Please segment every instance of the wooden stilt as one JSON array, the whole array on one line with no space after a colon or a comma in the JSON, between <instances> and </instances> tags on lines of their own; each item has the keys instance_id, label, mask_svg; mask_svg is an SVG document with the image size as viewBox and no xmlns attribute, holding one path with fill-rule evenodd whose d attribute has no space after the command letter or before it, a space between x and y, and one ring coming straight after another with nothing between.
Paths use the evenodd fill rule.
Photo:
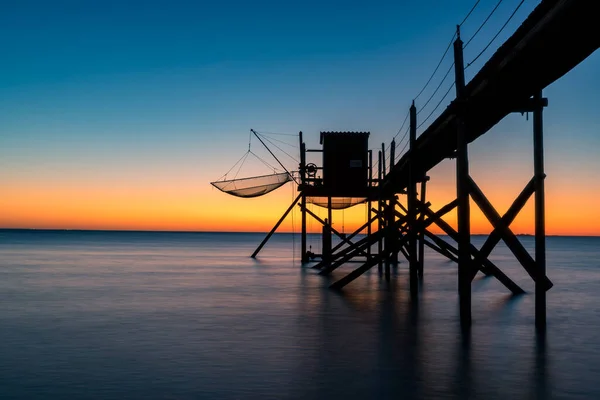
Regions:
<instances>
[{"instance_id":1,"label":"wooden stilt","mask_svg":"<svg viewBox=\"0 0 600 400\"><path fill-rule=\"evenodd\" d=\"M303 264L309 261L308 253L306 251L306 212L303 210L306 210L306 197L303 193L301 202L302 206L301 217L301 224L300 245L300 258ZM306 146L302 138L302 131L299 135L300 139L300 182L303 188L306 183Z\"/></svg>"},{"instance_id":2,"label":"wooden stilt","mask_svg":"<svg viewBox=\"0 0 600 400\"><path fill-rule=\"evenodd\" d=\"M418 234L418 246L419 244L418 253L418 276L420 280L423 280L424 262L424 247L425 243L424 235L425 233L423 228L420 228ZM421 204L426 204L426 183L429 178L425 177L421 182ZM424 212L419 212L419 226L423 225L425 214Z\"/></svg>"},{"instance_id":3,"label":"wooden stilt","mask_svg":"<svg viewBox=\"0 0 600 400\"><path fill-rule=\"evenodd\" d=\"M389 281L391 277L391 264L393 261L393 256L394 252L392 250L394 243L394 227L393 200L389 200L388 203L384 202L385 224L386 233L384 237L384 253L388 255L385 259L385 277L386 281Z\"/></svg>"},{"instance_id":4,"label":"wooden stilt","mask_svg":"<svg viewBox=\"0 0 600 400\"><path fill-rule=\"evenodd\" d=\"M544 181L545 177L544 166L543 141L543 107L540 103L536 108L533 114L533 127L534 161L535 197L535 261L539 276L546 276L546 254L545 231L545 192ZM541 331L545 330L546 326L546 289L540 279L535 284L535 321L537 329ZM534 96L535 100L541 103L542 99L541 91Z\"/></svg>"},{"instance_id":5,"label":"wooden stilt","mask_svg":"<svg viewBox=\"0 0 600 400\"><path fill-rule=\"evenodd\" d=\"M409 163L409 181L407 191L408 227L408 253L410 257L409 266L409 276L410 294L413 301L417 299L418 295L418 269L419 271L417 248L417 222L416 218L417 214L417 206L416 202L417 198L417 185L415 173L415 164L417 160L413 156L415 152L416 133L417 127L416 112L416 108L413 101L409 111L410 116L409 137L409 150L410 154Z\"/></svg>"},{"instance_id":6,"label":"wooden stilt","mask_svg":"<svg viewBox=\"0 0 600 400\"><path fill-rule=\"evenodd\" d=\"M383 206L383 200L380 196L378 199L378 213L379 217L378 224L378 230L382 231L384 227ZM381 274L383 267L383 260L381 256L383 253L383 238L380 234L378 242L378 269ZM382 177L383 179L382 166L383 162L382 157L382 153L383 152L379 151L378 156L378 186L381 187Z\"/></svg>"},{"instance_id":7,"label":"wooden stilt","mask_svg":"<svg viewBox=\"0 0 600 400\"><path fill-rule=\"evenodd\" d=\"M470 241L470 211L468 179L469 175L468 152L468 143L464 118L464 109L458 118L457 135L456 172L458 210L458 248L459 252L458 283L460 316L461 326L465 329L471 325L471 264ZM463 101L465 85L463 51L463 43L460 37L460 28L457 27L457 38L454 43L455 74L456 96L458 102Z\"/></svg>"},{"instance_id":8,"label":"wooden stilt","mask_svg":"<svg viewBox=\"0 0 600 400\"><path fill-rule=\"evenodd\" d=\"M368 220L367 229L367 235L371 236L372 232L372 209L371 211L372 204L370 196L367 202L367 222ZM368 187L371 188L373 179L373 169L372 150L368 150L368 168L369 174ZM371 257L371 248L370 245L367 249L368 256Z\"/></svg>"},{"instance_id":9,"label":"wooden stilt","mask_svg":"<svg viewBox=\"0 0 600 400\"><path fill-rule=\"evenodd\" d=\"M393 225L395 216L394 212L396 204L396 199L394 196L389 202L388 224ZM389 170L391 171L393 169L395 161L395 139L393 139L390 146ZM394 265L398 265L398 251L393 251L390 256L390 262ZM391 234L390 239L394 241L398 240L398 234L394 230Z\"/></svg>"}]
</instances>

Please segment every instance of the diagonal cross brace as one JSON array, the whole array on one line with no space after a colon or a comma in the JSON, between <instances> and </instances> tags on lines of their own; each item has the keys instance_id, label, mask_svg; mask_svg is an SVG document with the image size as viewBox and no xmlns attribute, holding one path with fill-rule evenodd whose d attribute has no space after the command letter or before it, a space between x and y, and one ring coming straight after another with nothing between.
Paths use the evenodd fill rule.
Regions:
<instances>
[{"instance_id":1,"label":"diagonal cross brace","mask_svg":"<svg viewBox=\"0 0 600 400\"><path fill-rule=\"evenodd\" d=\"M501 219L504 226L509 227L510 225L535 191L535 178L532 178L521 192ZM502 235L500 229L494 228L482 246L480 252L483 257L489 257L492 251L502 238Z\"/></svg>"},{"instance_id":2,"label":"diagonal cross brace","mask_svg":"<svg viewBox=\"0 0 600 400\"><path fill-rule=\"evenodd\" d=\"M340 289L342 288L360 276L379 263L379 261L384 259L393 253L395 250L400 248L407 239L407 236L404 236L398 241L394 244L393 248L385 250L385 253L381 254L374 258L369 260L364 264L360 267L354 270L339 280L330 285L330 288L335 289Z\"/></svg>"},{"instance_id":3,"label":"diagonal cross brace","mask_svg":"<svg viewBox=\"0 0 600 400\"><path fill-rule=\"evenodd\" d=\"M430 244L427 244L430 242L426 241L425 242L428 246L435 250L449 259L457 263L458 261L458 252L456 248L451 245L435 235L431 232L425 229L424 234L434 242ZM433 244L436 247L432 247Z\"/></svg>"},{"instance_id":4,"label":"diagonal cross brace","mask_svg":"<svg viewBox=\"0 0 600 400\"><path fill-rule=\"evenodd\" d=\"M305 206L304 208L302 204L299 204L299 207L304 211L305 211L323 225L329 225L329 227L333 233L337 235L342 241L342 243L345 243L351 246L355 245L347 238L342 235L334 228L329 224L328 224L318 216L307 208ZM367 254L363 252L363 255L367 256Z\"/></svg>"},{"instance_id":5,"label":"diagonal cross brace","mask_svg":"<svg viewBox=\"0 0 600 400\"><path fill-rule=\"evenodd\" d=\"M338 253L339 258L335 261L330 263L330 265L323 268L319 273L321 275L326 275L342 265L344 263L356 256L358 252L362 252L362 249L375 243L383 236L388 233L390 229L395 229L405 221L399 219L391 225L380 230L356 243L353 247L349 247L343 250ZM377 257L378 261L382 257Z\"/></svg>"},{"instance_id":6,"label":"diagonal cross brace","mask_svg":"<svg viewBox=\"0 0 600 400\"><path fill-rule=\"evenodd\" d=\"M494 276L514 294L523 294L525 291L500 270L495 264L485 257L481 257L479 250L471 244L470 247L470 252L473 257L475 262L473 265L477 266L480 270L485 271ZM448 224L440 218L436 223L444 232L454 240L457 241L458 237L458 233ZM434 213L430 210L425 210L429 215Z\"/></svg>"},{"instance_id":7,"label":"diagonal cross brace","mask_svg":"<svg viewBox=\"0 0 600 400\"><path fill-rule=\"evenodd\" d=\"M369 224L374 222L377 218L377 217L373 216L369 221L365 223L351 234L351 235L347 236L348 241L353 238L366 228ZM336 246L332 248L332 253L333 253L343 246L344 242L339 242Z\"/></svg>"},{"instance_id":8,"label":"diagonal cross brace","mask_svg":"<svg viewBox=\"0 0 600 400\"><path fill-rule=\"evenodd\" d=\"M471 196L475 202L495 229L499 229L502 239L513 253L517 259L536 283L541 283L546 291L550 289L553 285L547 276L539 274L536 263L514 234L503 222L499 214L494 208L470 176L468 180L470 188Z\"/></svg>"},{"instance_id":9,"label":"diagonal cross brace","mask_svg":"<svg viewBox=\"0 0 600 400\"><path fill-rule=\"evenodd\" d=\"M313 266L314 269L322 269L320 274L325 275L330 272L330 268L337 264L336 260L342 258L346 256L350 253L358 248L362 249L375 243L378 241L382 231L378 229L378 231L372 234L361 239L352 245L341 250L337 253L332 255L332 259L328 265L322 261ZM336 265L331 271L337 267ZM350 259L351 257L347 258Z\"/></svg>"}]
</instances>

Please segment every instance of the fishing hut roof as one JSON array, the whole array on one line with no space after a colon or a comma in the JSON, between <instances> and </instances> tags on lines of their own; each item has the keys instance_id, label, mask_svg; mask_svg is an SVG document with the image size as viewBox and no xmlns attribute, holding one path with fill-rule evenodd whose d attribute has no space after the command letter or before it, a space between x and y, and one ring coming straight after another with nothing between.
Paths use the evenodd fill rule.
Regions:
<instances>
[{"instance_id":1,"label":"fishing hut roof","mask_svg":"<svg viewBox=\"0 0 600 400\"><path fill-rule=\"evenodd\" d=\"M331 136L340 137L363 137L367 138L370 134L370 132L343 132L331 131L328 131L324 132L320 132L320 144L323 144L323 140L325 136L326 136L333 137Z\"/></svg>"}]
</instances>

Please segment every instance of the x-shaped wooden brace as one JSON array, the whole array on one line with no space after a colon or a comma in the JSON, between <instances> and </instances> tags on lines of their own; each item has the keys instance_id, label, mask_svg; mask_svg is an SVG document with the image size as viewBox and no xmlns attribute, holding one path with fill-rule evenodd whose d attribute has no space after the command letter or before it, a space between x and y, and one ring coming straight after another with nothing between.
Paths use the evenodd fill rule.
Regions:
<instances>
[{"instance_id":1,"label":"x-shaped wooden brace","mask_svg":"<svg viewBox=\"0 0 600 400\"><path fill-rule=\"evenodd\" d=\"M513 281L505 274L492 262L486 256L482 256L481 251L477 249L471 243L470 248L470 252L474 259L474 273L472 273L472 280L478 270L495 277L503 284L514 294L524 294L524 290ZM423 210L428 218L425 219L424 224L420 229L425 229L426 236L431 237L435 236L425 228L434 223L440 228L449 236L454 240L458 242L458 232L442 219L441 217L456 207L457 200L454 200L435 213L428 207L424 207ZM444 241L439 237L436 243L449 252L457 253L457 250L452 246L448 244L443 245Z\"/></svg>"},{"instance_id":2,"label":"x-shaped wooden brace","mask_svg":"<svg viewBox=\"0 0 600 400\"><path fill-rule=\"evenodd\" d=\"M535 261L510 229L509 224L511 223L530 197L535 191L534 181L535 177L529 182L502 218L471 177L468 180L470 194L474 201L478 206L492 225L494 229L478 253L478 257L487 257L491 252L497 243L502 239L520 263L535 282L541 282L546 291L550 289L553 285L547 276L540 274Z\"/></svg>"},{"instance_id":3,"label":"x-shaped wooden brace","mask_svg":"<svg viewBox=\"0 0 600 400\"><path fill-rule=\"evenodd\" d=\"M302 210L306 212L316 220L323 225L329 225L329 229L337 236L343 241L333 249L332 248L332 252L338 248L345 243L353 247L354 243L350 241L350 238L347 238L339 232L329 224L328 224L322 219L310 210L304 206L300 203L299 206ZM354 232L351 236L353 237L365 228L366 224L358 230ZM367 252L363 252L363 255L367 256Z\"/></svg>"},{"instance_id":4,"label":"x-shaped wooden brace","mask_svg":"<svg viewBox=\"0 0 600 400\"><path fill-rule=\"evenodd\" d=\"M326 275L358 255L360 255L367 247L376 243L393 229L398 229L396 228L405 222L405 218L398 220L393 224L382 229L356 242L353 246L343 249L336 254L336 260L333 260L328 266L324 266L320 272L321 275ZM381 254L371 258L376 259L378 264Z\"/></svg>"}]
</instances>

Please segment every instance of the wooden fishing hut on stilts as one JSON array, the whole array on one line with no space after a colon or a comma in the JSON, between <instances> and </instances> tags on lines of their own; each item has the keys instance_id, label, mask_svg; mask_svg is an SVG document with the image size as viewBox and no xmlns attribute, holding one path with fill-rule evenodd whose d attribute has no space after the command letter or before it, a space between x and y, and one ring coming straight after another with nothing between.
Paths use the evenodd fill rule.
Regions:
<instances>
[{"instance_id":1,"label":"wooden fishing hut on stilts","mask_svg":"<svg viewBox=\"0 0 600 400\"><path fill-rule=\"evenodd\" d=\"M373 154L368 148L368 132L321 132L321 150L307 150L300 134L300 164L297 180L288 172L262 178L263 184L245 184L251 195L270 191L293 178L298 185L299 195L251 256L256 256L290 211L299 204L302 214L301 261L318 260L314 266L321 275L327 275L344 264L356 262L361 265L331 284L332 288L341 289L376 265L390 278L390 265L396 263L400 253L408 261L411 301L418 301L420 280L424 279L424 246L428 247L458 264L458 292L461 327L468 329L471 324L471 283L479 272L495 278L515 296L525 291L495 265L489 256L496 245L502 240L535 284L535 325L542 332L546 326L546 293L553 285L546 273L544 160L543 149L543 110L548 104L541 91L567 73L600 47L600 36L593 2L585 0L543 0L516 31L498 49L467 84L464 72L483 52L465 66L459 26L453 40L455 81L444 97L455 87L456 97L440 115L417 137L417 113L414 101L410 108L409 149L396 161L395 140L390 143L389 169L386 165L385 143L378 153L376 175L373 166ZM505 213L501 216L470 175L468 146L508 115L515 112L533 114L533 176ZM456 199L434 211L426 198L427 172L446 159L456 160ZM332 227L331 212L340 204L355 204L368 203L368 221L347 237ZM532 256L509 227L531 197L534 198L535 246ZM479 250L471 243L470 200L479 207L493 229ZM321 254L310 254L306 248L306 219L314 218L323 226L323 249ZM309 202L327 207L328 218L323 220L306 207ZM306 163L306 152L323 151L323 164ZM457 229L453 228L444 218L453 209L457 209ZM446 236L437 235L428 228L435 224ZM339 236L340 242L332 247L331 235ZM236 183L212 183L217 187ZM397 199L404 195L406 207Z\"/></svg>"},{"instance_id":2,"label":"wooden fishing hut on stilts","mask_svg":"<svg viewBox=\"0 0 600 400\"><path fill-rule=\"evenodd\" d=\"M300 161L298 168L298 196L251 256L255 258L271 236L296 205L301 209L301 246L300 250L302 263L307 263L312 260L318 260L317 269L327 265L339 257L340 252L348 247L354 246L354 238L361 233L370 235L377 218L372 216L371 204L378 199L377 192L378 178L373 178L372 151L368 149L369 132L320 132L321 149L307 149L301 131L299 135ZM363 203L368 203L368 221L355 231L348 235L333 227L333 210L341 210ZM307 248L307 221L310 217L321 225L322 239L321 253L314 253ZM308 208L310 203L327 209L327 217L323 219ZM322 165L307 161L307 153L322 153ZM360 253L366 261L373 256L370 247ZM340 240L333 246L333 236ZM381 176L380 170L377 176Z\"/></svg>"}]
</instances>

